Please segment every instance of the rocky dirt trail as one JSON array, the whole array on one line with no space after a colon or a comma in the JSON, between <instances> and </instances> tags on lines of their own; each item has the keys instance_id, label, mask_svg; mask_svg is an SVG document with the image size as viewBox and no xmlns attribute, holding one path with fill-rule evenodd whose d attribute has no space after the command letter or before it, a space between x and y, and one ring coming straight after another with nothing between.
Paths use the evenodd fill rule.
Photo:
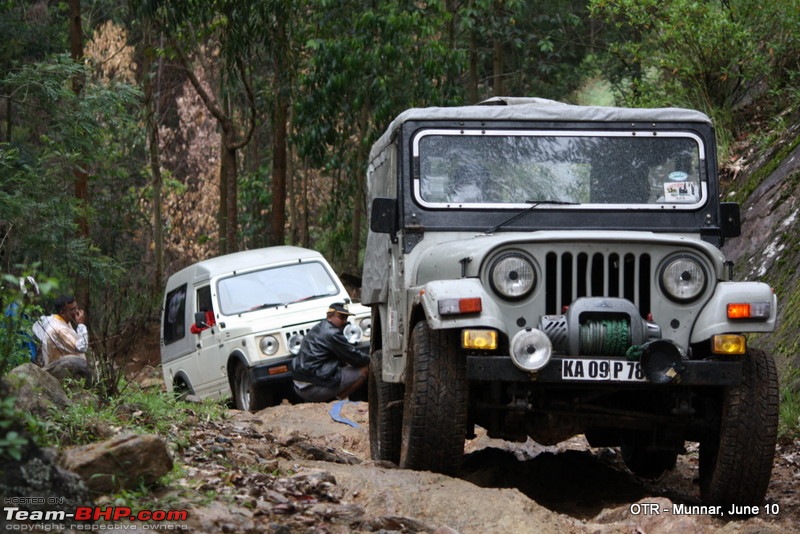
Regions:
<instances>
[{"instance_id":1,"label":"rocky dirt trail","mask_svg":"<svg viewBox=\"0 0 800 534\"><path fill-rule=\"evenodd\" d=\"M766 504L755 518L732 520L708 515L682 513L675 507L699 505L696 449L680 457L677 468L657 481L645 482L627 472L616 449L592 449L579 437L550 448L531 443L513 444L480 436L468 442L464 466L460 478L405 470L369 459L368 406L363 402L343 404L341 413L356 426L334 421L329 413L335 404L282 405L253 414L234 411L224 421L197 421L192 441L177 451L187 469L183 478L160 490L159 502L191 503L188 529L194 532L307 532L322 533L367 532L507 533L778 533L800 531L800 500L795 490L800 482L800 441L780 444Z\"/></svg>"}]
</instances>

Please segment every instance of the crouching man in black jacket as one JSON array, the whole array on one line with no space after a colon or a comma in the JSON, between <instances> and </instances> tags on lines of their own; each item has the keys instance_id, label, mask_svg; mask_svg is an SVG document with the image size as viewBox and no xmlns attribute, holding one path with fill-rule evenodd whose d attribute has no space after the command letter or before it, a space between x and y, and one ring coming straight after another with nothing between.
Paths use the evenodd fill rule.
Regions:
<instances>
[{"instance_id":1,"label":"crouching man in black jacket","mask_svg":"<svg viewBox=\"0 0 800 534\"><path fill-rule=\"evenodd\" d=\"M369 356L347 341L343 333L348 317L353 314L348 311L343 303L336 302L327 311L326 319L314 326L303 339L299 352L294 361L293 368L294 390L304 400L310 402L328 402L337 398L344 399L356 391L367 379L368 374Z\"/></svg>"}]
</instances>

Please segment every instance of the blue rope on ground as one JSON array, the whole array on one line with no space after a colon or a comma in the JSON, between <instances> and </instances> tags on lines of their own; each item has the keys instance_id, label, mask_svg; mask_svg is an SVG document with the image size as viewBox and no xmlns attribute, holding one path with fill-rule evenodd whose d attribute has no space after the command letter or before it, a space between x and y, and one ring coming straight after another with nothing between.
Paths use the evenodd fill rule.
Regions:
<instances>
[{"instance_id":1,"label":"blue rope on ground","mask_svg":"<svg viewBox=\"0 0 800 534\"><path fill-rule=\"evenodd\" d=\"M329 413L334 421L346 424L354 428L359 428L358 424L342 415L342 409L344 404L352 401L344 399L345 400L339 400L335 402Z\"/></svg>"}]
</instances>

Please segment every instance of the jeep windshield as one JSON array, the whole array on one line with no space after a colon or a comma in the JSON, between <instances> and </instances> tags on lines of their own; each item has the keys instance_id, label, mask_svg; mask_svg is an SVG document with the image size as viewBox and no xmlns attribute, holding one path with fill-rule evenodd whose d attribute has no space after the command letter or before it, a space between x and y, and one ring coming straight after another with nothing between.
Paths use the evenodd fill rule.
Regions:
<instances>
[{"instance_id":1,"label":"jeep windshield","mask_svg":"<svg viewBox=\"0 0 800 534\"><path fill-rule=\"evenodd\" d=\"M419 131L413 139L413 156L418 165L414 178L413 194L416 201L425 208L448 209L472 208L485 209L579 209L583 207L604 210L694 210L706 203L708 197L703 140L694 133L677 131L568 131L564 130L538 131L471 129L458 130L429 129Z\"/></svg>"},{"instance_id":2,"label":"jeep windshield","mask_svg":"<svg viewBox=\"0 0 800 534\"><path fill-rule=\"evenodd\" d=\"M338 295L339 288L329 272L321 263L311 262L307 263L296 263L289 265L247 272L219 280L217 287L221 313L225 315L234 315L257 310L288 305L299 302Z\"/></svg>"}]
</instances>

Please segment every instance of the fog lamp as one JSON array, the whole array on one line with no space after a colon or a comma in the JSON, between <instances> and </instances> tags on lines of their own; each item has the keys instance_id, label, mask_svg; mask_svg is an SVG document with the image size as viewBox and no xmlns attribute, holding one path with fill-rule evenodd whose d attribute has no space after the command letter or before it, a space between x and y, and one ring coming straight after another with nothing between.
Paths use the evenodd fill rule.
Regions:
<instances>
[{"instance_id":1,"label":"fog lamp","mask_svg":"<svg viewBox=\"0 0 800 534\"><path fill-rule=\"evenodd\" d=\"M712 352L716 354L735 355L742 355L746 353L746 340L745 336L736 334L725 334L723 335L716 335L712 337Z\"/></svg>"},{"instance_id":2,"label":"fog lamp","mask_svg":"<svg viewBox=\"0 0 800 534\"><path fill-rule=\"evenodd\" d=\"M466 329L461 331L461 340L462 348L468 349L489 350L497 349L497 331L490 329Z\"/></svg>"},{"instance_id":3,"label":"fog lamp","mask_svg":"<svg viewBox=\"0 0 800 534\"><path fill-rule=\"evenodd\" d=\"M540 330L532 328L519 331L514 337L511 342L510 353L513 363L520 369L524 371L536 371L546 366L549 361L552 354L552 343L546 334Z\"/></svg>"}]
</instances>

